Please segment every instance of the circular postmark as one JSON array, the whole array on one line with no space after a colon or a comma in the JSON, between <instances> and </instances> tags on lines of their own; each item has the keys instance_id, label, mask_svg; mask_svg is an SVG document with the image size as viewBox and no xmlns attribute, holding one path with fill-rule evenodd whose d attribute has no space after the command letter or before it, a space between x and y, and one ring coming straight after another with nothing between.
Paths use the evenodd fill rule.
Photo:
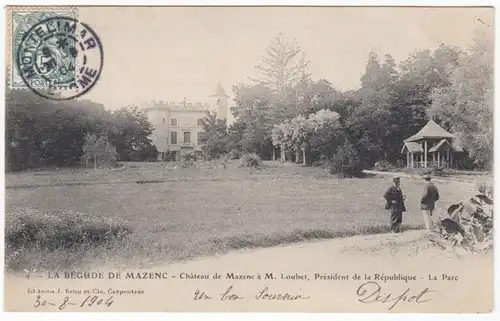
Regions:
<instances>
[{"instance_id":1,"label":"circular postmark","mask_svg":"<svg viewBox=\"0 0 500 321\"><path fill-rule=\"evenodd\" d=\"M27 86L37 94L43 97L56 100L68 100L76 98L86 93L95 85L99 78L103 67L103 48L100 40L96 33L88 25L73 18L60 16L45 19L32 26L23 36L15 58L19 73Z\"/></svg>"}]
</instances>

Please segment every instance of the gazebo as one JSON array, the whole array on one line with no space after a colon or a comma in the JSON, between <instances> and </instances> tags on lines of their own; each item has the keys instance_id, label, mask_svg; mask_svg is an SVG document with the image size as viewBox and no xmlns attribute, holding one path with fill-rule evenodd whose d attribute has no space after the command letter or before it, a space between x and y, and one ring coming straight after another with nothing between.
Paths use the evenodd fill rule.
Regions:
<instances>
[{"instance_id":1,"label":"gazebo","mask_svg":"<svg viewBox=\"0 0 500 321\"><path fill-rule=\"evenodd\" d=\"M403 154L406 150L407 160L407 168L427 168L436 165L440 167L445 167L452 168L456 162L457 156L462 154L463 150L459 145L455 136L441 127L432 120L430 120L418 133L404 140L404 144L402 150Z\"/></svg>"}]
</instances>

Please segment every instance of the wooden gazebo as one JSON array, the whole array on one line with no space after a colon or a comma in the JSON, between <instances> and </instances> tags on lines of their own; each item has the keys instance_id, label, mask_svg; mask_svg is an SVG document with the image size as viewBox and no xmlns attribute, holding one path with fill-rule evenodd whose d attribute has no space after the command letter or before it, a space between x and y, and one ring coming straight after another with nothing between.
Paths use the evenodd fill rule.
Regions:
<instances>
[{"instance_id":1,"label":"wooden gazebo","mask_svg":"<svg viewBox=\"0 0 500 321\"><path fill-rule=\"evenodd\" d=\"M404 144L402 149L402 153L406 152L407 158L407 168L427 168L433 165L450 168L454 167L458 155L463 153L463 149L459 145L454 135L441 127L432 120L430 120L418 133L404 140Z\"/></svg>"}]
</instances>

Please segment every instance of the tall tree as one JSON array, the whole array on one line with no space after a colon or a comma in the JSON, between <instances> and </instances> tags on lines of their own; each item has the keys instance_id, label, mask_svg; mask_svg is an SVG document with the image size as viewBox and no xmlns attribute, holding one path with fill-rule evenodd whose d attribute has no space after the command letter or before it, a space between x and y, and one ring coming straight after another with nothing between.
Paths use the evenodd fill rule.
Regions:
<instances>
[{"instance_id":1,"label":"tall tree","mask_svg":"<svg viewBox=\"0 0 500 321\"><path fill-rule=\"evenodd\" d=\"M355 136L355 140L361 156L368 164L372 163L381 158L387 159L389 156L390 147L388 143L388 137L393 134L390 127L391 107L394 96L395 86L397 75L393 58L389 55L385 55L383 63L381 64L376 53L372 52L368 55L368 59L364 74L361 78L361 87L357 93L360 99L360 106L354 109L350 119L347 123L350 132Z\"/></svg>"},{"instance_id":2,"label":"tall tree","mask_svg":"<svg viewBox=\"0 0 500 321\"><path fill-rule=\"evenodd\" d=\"M259 76L252 79L259 84L265 85L280 97L286 96L286 90L291 88L298 83L307 80L310 75L307 70L310 63L303 52L295 39L288 39L283 33L279 33L278 35L272 38L270 43L266 49L265 55L262 58L262 63L255 68L259 71Z\"/></svg>"},{"instance_id":3,"label":"tall tree","mask_svg":"<svg viewBox=\"0 0 500 321\"><path fill-rule=\"evenodd\" d=\"M234 114L237 122L243 124L240 126L243 131L243 138L241 142L242 149L246 152L256 153L262 158L268 158L272 152L271 134L272 126L281 116L274 111L276 111L273 107L273 96L269 88L263 85L252 85L250 86L241 84L233 87L235 95L235 99L237 106L234 110Z\"/></svg>"},{"instance_id":4,"label":"tall tree","mask_svg":"<svg viewBox=\"0 0 500 321\"><path fill-rule=\"evenodd\" d=\"M222 155L229 152L229 141L230 137L227 131L227 125L225 119L219 119L214 112L209 112L202 120L203 132L201 136L201 142L202 140L204 154L210 158L217 158Z\"/></svg>"},{"instance_id":5,"label":"tall tree","mask_svg":"<svg viewBox=\"0 0 500 321\"><path fill-rule=\"evenodd\" d=\"M431 94L432 90L438 87L445 87L450 85L450 81L449 76L452 70L458 65L458 61L461 51L459 48L449 46L442 44L433 52L426 50L422 50L411 54L409 58L400 64L400 78L396 86L396 96L391 111L396 117L393 118L395 124L399 129L399 142L394 140L391 144L395 146L402 147L402 139L411 136L419 130L428 122L427 111L432 103Z\"/></svg>"},{"instance_id":6,"label":"tall tree","mask_svg":"<svg viewBox=\"0 0 500 321\"><path fill-rule=\"evenodd\" d=\"M472 45L469 49L469 53L460 55L459 64L451 73L449 86L435 89L432 93L432 105L429 111L430 116L436 118L457 135L459 140L470 156L478 165L490 168L492 167L493 153L493 75L494 49L492 32L485 29L478 29L475 34Z\"/></svg>"},{"instance_id":7,"label":"tall tree","mask_svg":"<svg viewBox=\"0 0 500 321\"><path fill-rule=\"evenodd\" d=\"M126 106L112 113L112 123L109 135L109 140L116 148L118 155L118 159L122 161L131 161L144 160L144 158L153 158L155 155L147 155L151 153L155 154L155 148L152 147L150 136L153 131L153 126L149 121L145 112L141 111L137 106Z\"/></svg>"}]
</instances>

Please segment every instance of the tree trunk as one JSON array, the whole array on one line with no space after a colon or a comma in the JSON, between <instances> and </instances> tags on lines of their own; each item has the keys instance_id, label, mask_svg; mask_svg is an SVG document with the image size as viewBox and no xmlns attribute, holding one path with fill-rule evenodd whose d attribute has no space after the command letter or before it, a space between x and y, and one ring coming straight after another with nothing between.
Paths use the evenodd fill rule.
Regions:
<instances>
[{"instance_id":1,"label":"tree trunk","mask_svg":"<svg viewBox=\"0 0 500 321\"><path fill-rule=\"evenodd\" d=\"M299 155L299 151L297 147L295 154L295 163L299 163L300 160Z\"/></svg>"},{"instance_id":2,"label":"tree trunk","mask_svg":"<svg viewBox=\"0 0 500 321\"><path fill-rule=\"evenodd\" d=\"M302 161L303 165L306 165L306 157L305 150L303 147L302 152Z\"/></svg>"},{"instance_id":3,"label":"tree trunk","mask_svg":"<svg viewBox=\"0 0 500 321\"><path fill-rule=\"evenodd\" d=\"M94 156L94 170L97 170L97 156Z\"/></svg>"}]
</instances>

